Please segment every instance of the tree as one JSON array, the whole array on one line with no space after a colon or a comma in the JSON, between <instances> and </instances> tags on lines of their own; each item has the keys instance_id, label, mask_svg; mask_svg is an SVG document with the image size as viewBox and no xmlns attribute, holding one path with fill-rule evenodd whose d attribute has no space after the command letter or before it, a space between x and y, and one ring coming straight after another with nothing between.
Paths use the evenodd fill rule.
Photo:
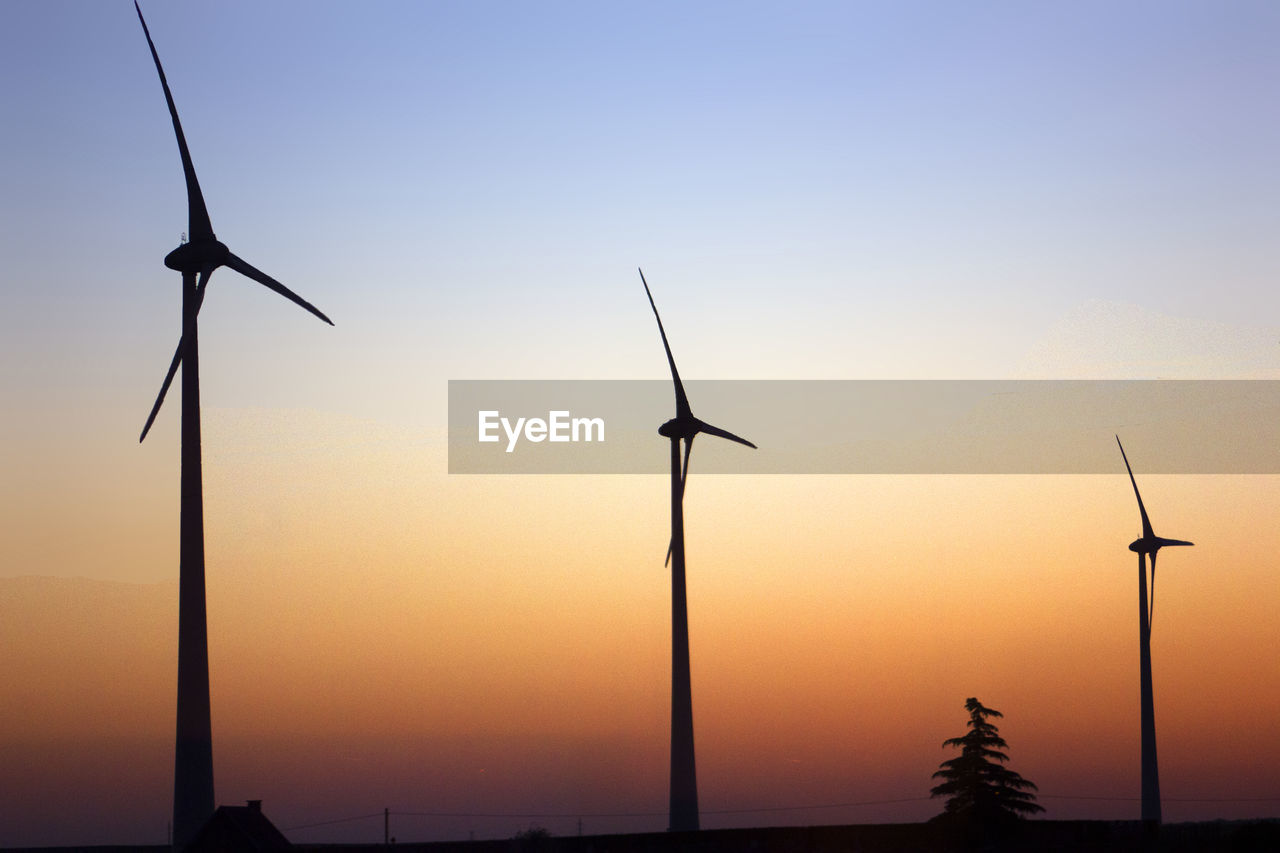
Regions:
<instances>
[{"instance_id":1,"label":"tree","mask_svg":"<svg viewBox=\"0 0 1280 853\"><path fill-rule=\"evenodd\" d=\"M520 851L538 851L547 849L552 835L550 831L538 824L532 824L528 827L516 833L513 839L513 848Z\"/></svg>"},{"instance_id":2,"label":"tree","mask_svg":"<svg viewBox=\"0 0 1280 853\"><path fill-rule=\"evenodd\" d=\"M943 747L959 747L962 753L957 757L943 762L932 778L945 780L930 790L933 797L949 796L942 816L952 816L982 823L996 823L1015 819L1044 810L1035 800L1036 785L1005 767L1007 743L999 736L997 727L988 720L1004 716L998 711L984 707L975 697L966 700L965 707L970 715L969 732L963 736L944 740Z\"/></svg>"}]
</instances>

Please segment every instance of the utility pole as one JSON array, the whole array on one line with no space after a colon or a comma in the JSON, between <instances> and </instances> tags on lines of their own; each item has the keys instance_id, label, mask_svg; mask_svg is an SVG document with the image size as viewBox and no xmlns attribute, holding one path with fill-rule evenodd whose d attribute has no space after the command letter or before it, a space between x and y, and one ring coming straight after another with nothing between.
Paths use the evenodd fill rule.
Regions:
<instances>
[{"instance_id":1,"label":"utility pole","mask_svg":"<svg viewBox=\"0 0 1280 853\"><path fill-rule=\"evenodd\" d=\"M389 832L389 807L384 807L384 845L389 845L390 841Z\"/></svg>"}]
</instances>

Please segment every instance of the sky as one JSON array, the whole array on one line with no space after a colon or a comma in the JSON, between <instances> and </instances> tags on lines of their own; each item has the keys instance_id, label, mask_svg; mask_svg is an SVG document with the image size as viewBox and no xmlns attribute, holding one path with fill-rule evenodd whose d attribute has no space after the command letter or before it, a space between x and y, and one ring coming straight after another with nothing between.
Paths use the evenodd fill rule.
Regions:
<instances>
[{"instance_id":1,"label":"sky","mask_svg":"<svg viewBox=\"0 0 1280 853\"><path fill-rule=\"evenodd\" d=\"M642 265L687 379L1280 378L1280 252L1271 232L1280 195L1279 9L1272 3L374 3L145 3L218 238L334 318L332 328L228 269L214 274L200 318L205 515L217 801L257 799L284 829L393 809L402 840L508 836L535 821L554 831L615 831L665 828L669 683L668 481L660 476L449 476L446 382L459 379L664 379L668 370L635 267ZM1048 818L1136 818L1139 787L1133 496L1119 460L1113 476L692 476L686 501L695 732L704 826L925 820L942 806L926 796L946 738L962 733L968 695L1002 711L1014 769L1039 784ZM0 11L0 256L0 588L8 677L0 693L0 780L0 845L163 842L171 802L178 531L178 410L174 393L144 445L136 440L181 330L179 279L161 263L187 227L182 173L164 100L132 3L10 1ZM1279 477L1141 474L1142 448L1127 447L1158 533L1197 542L1162 559L1152 643L1165 820L1276 816L1280 806L1280 671L1275 664ZM290 831L298 841L381 839L377 819ZM775 813L742 810L901 801Z\"/></svg>"}]
</instances>

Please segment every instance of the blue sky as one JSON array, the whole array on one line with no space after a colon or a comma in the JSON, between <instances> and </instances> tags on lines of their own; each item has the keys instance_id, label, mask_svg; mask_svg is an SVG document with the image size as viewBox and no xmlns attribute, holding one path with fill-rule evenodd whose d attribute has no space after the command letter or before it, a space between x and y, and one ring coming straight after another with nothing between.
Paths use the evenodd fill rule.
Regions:
<instances>
[{"instance_id":1,"label":"blue sky","mask_svg":"<svg viewBox=\"0 0 1280 853\"><path fill-rule=\"evenodd\" d=\"M1280 14L1271 4L844 4L375 4L357 11L339 3L153 5L148 11L218 233L235 251L320 305L339 325L332 333L225 270L215 278L204 342L230 352L204 361L244 401L265 406L345 376L361 411L397 403L362 386L470 376L658 376L633 267L646 264L690 372L706 376L986 376L1004 374L1055 321L1090 298L1133 303L1157 312L1248 326L1275 316L1275 254L1267 231L1277 194L1274 41ZM87 355L144 409L174 336L178 291L159 262L184 228L180 170L160 91L129 3L21 3L8 6L4 50L6 245L7 363L38 352L38 380L67 379ZM296 359L269 382L251 364Z\"/></svg>"}]
</instances>

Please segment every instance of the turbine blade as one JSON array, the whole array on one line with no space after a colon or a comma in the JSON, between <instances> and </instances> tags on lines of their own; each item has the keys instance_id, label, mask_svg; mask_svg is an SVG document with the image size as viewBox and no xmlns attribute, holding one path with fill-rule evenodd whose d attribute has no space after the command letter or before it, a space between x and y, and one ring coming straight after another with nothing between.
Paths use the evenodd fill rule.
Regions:
<instances>
[{"instance_id":1,"label":"turbine blade","mask_svg":"<svg viewBox=\"0 0 1280 853\"><path fill-rule=\"evenodd\" d=\"M176 349L158 395L151 409L139 439L139 443L144 441L160 409L182 359L185 338L180 338Z\"/></svg>"},{"instance_id":2,"label":"turbine blade","mask_svg":"<svg viewBox=\"0 0 1280 853\"><path fill-rule=\"evenodd\" d=\"M1142 592L1146 588L1147 572L1147 552L1143 551L1137 551L1140 574L1140 584L1139 591ZM1150 635L1150 597L1149 593L1147 599L1141 603L1148 620L1146 637L1149 639ZM1140 611L1140 619L1144 614ZM1142 629L1140 620L1140 634Z\"/></svg>"},{"instance_id":3,"label":"turbine blade","mask_svg":"<svg viewBox=\"0 0 1280 853\"><path fill-rule=\"evenodd\" d=\"M696 433L687 437L682 469L681 478L681 499L683 500L689 467L689 463L693 441L696 436Z\"/></svg>"},{"instance_id":4,"label":"turbine blade","mask_svg":"<svg viewBox=\"0 0 1280 853\"><path fill-rule=\"evenodd\" d=\"M203 301L207 284L212 274L216 269L218 265L210 263L202 269L195 293L196 308L195 312L197 316L202 306Z\"/></svg>"},{"instance_id":5,"label":"turbine blade","mask_svg":"<svg viewBox=\"0 0 1280 853\"><path fill-rule=\"evenodd\" d=\"M182 161L187 191L189 211L189 239L193 242L202 239L214 239L214 234L192 162L173 98L157 52L138 4L135 0L135 7L150 49L162 86L171 116Z\"/></svg>"},{"instance_id":6,"label":"turbine blade","mask_svg":"<svg viewBox=\"0 0 1280 853\"><path fill-rule=\"evenodd\" d=\"M687 437L681 475L681 483L680 488L681 500L683 500L687 478L691 448L695 434ZM673 541L669 541L669 546L664 566L669 564L673 550Z\"/></svg>"},{"instance_id":7,"label":"turbine blade","mask_svg":"<svg viewBox=\"0 0 1280 853\"><path fill-rule=\"evenodd\" d=\"M179 341L159 393L150 412L140 436L139 443L144 441L160 409L183 357L184 346L189 330L184 323L184 333ZM195 295L197 316L202 304L206 285L215 267L206 267L201 273L197 286Z\"/></svg>"},{"instance_id":8,"label":"turbine blade","mask_svg":"<svg viewBox=\"0 0 1280 853\"><path fill-rule=\"evenodd\" d=\"M1142 521L1144 538L1151 539L1155 538L1149 519L1141 498L1131 467L1128 462L1122 445L1117 434L1116 439L1119 446L1128 471L1139 507Z\"/></svg>"},{"instance_id":9,"label":"turbine blade","mask_svg":"<svg viewBox=\"0 0 1280 853\"><path fill-rule=\"evenodd\" d=\"M233 254L228 252L227 256L224 262L226 266L258 282L302 307L320 319L332 326L333 322L323 313L314 306L271 277L260 271Z\"/></svg>"},{"instance_id":10,"label":"turbine blade","mask_svg":"<svg viewBox=\"0 0 1280 853\"><path fill-rule=\"evenodd\" d=\"M1158 541L1162 547L1171 546L1192 546L1195 544L1188 541L1159 538Z\"/></svg>"},{"instance_id":11,"label":"turbine blade","mask_svg":"<svg viewBox=\"0 0 1280 853\"><path fill-rule=\"evenodd\" d=\"M1150 633L1152 629L1154 609L1154 588L1156 572L1156 561L1158 550L1151 553L1151 564L1150 587L1148 611L1148 632Z\"/></svg>"},{"instance_id":12,"label":"turbine blade","mask_svg":"<svg viewBox=\"0 0 1280 853\"><path fill-rule=\"evenodd\" d=\"M669 345L661 319L642 271L638 268L639 273L658 325L674 382L677 408L677 418L691 416L691 410Z\"/></svg>"},{"instance_id":13,"label":"turbine blade","mask_svg":"<svg viewBox=\"0 0 1280 853\"><path fill-rule=\"evenodd\" d=\"M754 449L758 449L756 445L749 441L727 431L698 420L698 431L730 440L745 445Z\"/></svg>"}]
</instances>

